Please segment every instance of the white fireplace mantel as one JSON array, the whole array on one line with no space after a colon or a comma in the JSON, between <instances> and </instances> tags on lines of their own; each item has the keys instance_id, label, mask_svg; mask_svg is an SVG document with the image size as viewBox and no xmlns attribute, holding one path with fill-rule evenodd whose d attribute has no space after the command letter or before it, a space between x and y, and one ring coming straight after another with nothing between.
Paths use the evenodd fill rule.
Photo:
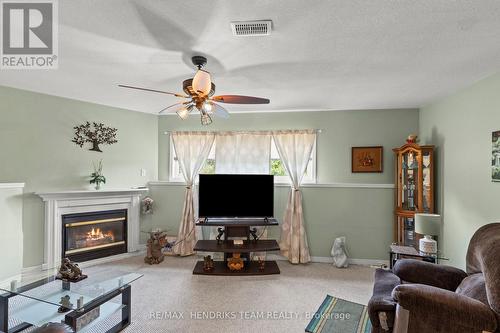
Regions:
<instances>
[{"instance_id":1,"label":"white fireplace mantel","mask_svg":"<svg viewBox=\"0 0 500 333\"><path fill-rule=\"evenodd\" d=\"M45 204L45 229L44 252L44 262L41 268L46 269L56 267L60 264L62 253L62 216L66 214L80 213L111 210L122 209L127 209L127 252L134 252L139 250L140 223L139 219L140 215L140 196L149 190L146 188L132 188L130 189L83 190L56 191L44 192L36 192L35 194L41 197Z\"/></svg>"}]
</instances>

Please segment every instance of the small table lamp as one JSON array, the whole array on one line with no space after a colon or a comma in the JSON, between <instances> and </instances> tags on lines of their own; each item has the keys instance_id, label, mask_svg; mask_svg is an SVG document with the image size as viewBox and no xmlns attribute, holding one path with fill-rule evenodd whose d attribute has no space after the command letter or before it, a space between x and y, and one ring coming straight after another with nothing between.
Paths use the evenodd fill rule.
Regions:
<instances>
[{"instance_id":1,"label":"small table lamp","mask_svg":"<svg viewBox=\"0 0 500 333\"><path fill-rule=\"evenodd\" d=\"M428 214L416 213L415 216L415 232L424 235L424 238L420 239L419 244L419 251L430 254L437 254L437 242L431 237L434 235L440 235L441 216L437 214Z\"/></svg>"}]
</instances>

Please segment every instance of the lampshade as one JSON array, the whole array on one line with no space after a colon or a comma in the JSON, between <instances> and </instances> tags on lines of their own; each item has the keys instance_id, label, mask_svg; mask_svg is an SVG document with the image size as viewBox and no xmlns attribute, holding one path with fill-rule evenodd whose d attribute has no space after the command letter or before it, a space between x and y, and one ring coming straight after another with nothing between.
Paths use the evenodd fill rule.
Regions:
<instances>
[{"instance_id":1,"label":"lampshade","mask_svg":"<svg viewBox=\"0 0 500 333\"><path fill-rule=\"evenodd\" d=\"M187 106L183 106L178 112L177 110L177 115L183 120L187 119L188 118L191 111L192 111L193 107L194 106L191 105Z\"/></svg>"},{"instance_id":2,"label":"lampshade","mask_svg":"<svg viewBox=\"0 0 500 333\"><path fill-rule=\"evenodd\" d=\"M189 110L188 112L187 108L183 107L183 108L178 111L177 110L177 115L183 120L187 119L189 116Z\"/></svg>"},{"instance_id":3,"label":"lampshade","mask_svg":"<svg viewBox=\"0 0 500 333\"><path fill-rule=\"evenodd\" d=\"M210 93L211 89L211 80L210 73L201 69L199 69L196 73L193 79L192 84L192 88L197 92L207 95Z\"/></svg>"},{"instance_id":4,"label":"lampshade","mask_svg":"<svg viewBox=\"0 0 500 333\"><path fill-rule=\"evenodd\" d=\"M417 213L419 214L415 214L415 232L420 234L427 235L440 235L441 216L437 214L423 214Z\"/></svg>"},{"instance_id":5,"label":"lampshade","mask_svg":"<svg viewBox=\"0 0 500 333\"><path fill-rule=\"evenodd\" d=\"M208 113L212 113L213 106L212 102L211 102L207 100L203 104L203 110Z\"/></svg>"}]
</instances>

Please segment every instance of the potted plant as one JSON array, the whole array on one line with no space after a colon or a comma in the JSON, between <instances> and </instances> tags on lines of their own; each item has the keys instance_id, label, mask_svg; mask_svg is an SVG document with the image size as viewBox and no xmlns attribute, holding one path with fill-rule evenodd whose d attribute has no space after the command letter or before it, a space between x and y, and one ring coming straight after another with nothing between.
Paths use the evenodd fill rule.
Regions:
<instances>
[{"instance_id":1,"label":"potted plant","mask_svg":"<svg viewBox=\"0 0 500 333\"><path fill-rule=\"evenodd\" d=\"M101 183L106 183L106 178L103 176L102 171L102 160L101 160L96 164L94 161L93 164L94 172L91 174L90 179L90 184L95 184L95 189L98 190L101 188Z\"/></svg>"}]
</instances>

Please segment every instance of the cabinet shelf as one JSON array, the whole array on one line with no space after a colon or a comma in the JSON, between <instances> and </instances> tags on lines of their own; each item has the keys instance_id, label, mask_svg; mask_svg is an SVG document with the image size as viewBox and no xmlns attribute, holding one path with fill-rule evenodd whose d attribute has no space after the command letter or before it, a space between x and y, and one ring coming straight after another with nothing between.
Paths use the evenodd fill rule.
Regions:
<instances>
[{"instance_id":1,"label":"cabinet shelf","mask_svg":"<svg viewBox=\"0 0 500 333\"><path fill-rule=\"evenodd\" d=\"M193 275L216 275L229 276L262 275L280 274L279 267L275 261L265 261L265 265L263 270L260 270L257 263L253 261L246 263L244 269L237 271L232 271L229 269L224 261L214 261L214 269L208 272L203 270L203 261L198 261L193 271Z\"/></svg>"},{"instance_id":2,"label":"cabinet shelf","mask_svg":"<svg viewBox=\"0 0 500 333\"><path fill-rule=\"evenodd\" d=\"M234 245L234 240L226 240L219 243L215 240L198 240L194 248L195 251L220 252L226 253L245 252L257 252L272 251L276 251L280 249L279 245L276 240L259 240L255 241L251 240L250 241L244 240L242 245Z\"/></svg>"}]
</instances>

